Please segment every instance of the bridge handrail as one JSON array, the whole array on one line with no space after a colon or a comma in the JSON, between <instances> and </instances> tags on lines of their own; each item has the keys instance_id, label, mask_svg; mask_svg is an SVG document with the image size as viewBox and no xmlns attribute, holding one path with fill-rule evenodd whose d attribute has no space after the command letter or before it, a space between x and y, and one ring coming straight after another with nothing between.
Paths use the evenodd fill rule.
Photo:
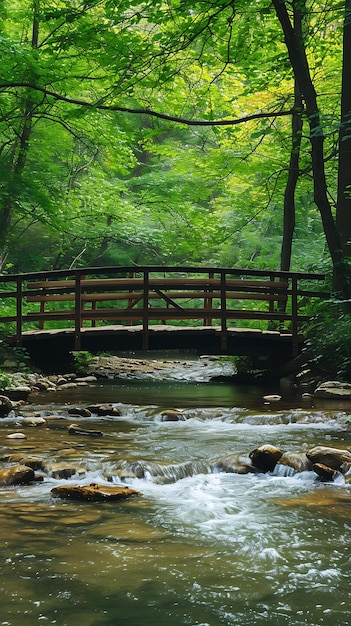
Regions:
<instances>
[{"instance_id":1,"label":"bridge handrail","mask_svg":"<svg viewBox=\"0 0 351 626\"><path fill-rule=\"evenodd\" d=\"M110 266L36 272L0 276L0 283L16 283L14 291L0 291L0 298L16 298L16 315L0 316L0 322L16 322L16 343L21 346L24 322L37 321L43 324L48 320L75 321L75 349L80 349L83 321L89 319L95 326L95 321L113 319L125 320L142 319L143 327L143 347L147 349L149 321L159 319L203 319L205 324L211 324L213 319L221 319L222 348L225 349L227 338L227 320L232 319L260 319L290 321L292 328L293 353L296 353L298 342L298 323L301 318L298 313L298 296L313 297L328 297L327 293L298 288L298 280L321 281L325 279L325 275L306 272L294 272L230 268L183 266ZM227 299L269 301L269 311L227 309ZM138 298L125 309L115 309L109 312L103 309L96 309L96 301L126 299L131 303L134 296ZM44 311L44 303L71 300L74 304L74 311ZM204 299L203 309L182 308L174 300L186 297ZM41 312L23 314L23 307L27 297L28 301L41 303ZM172 309L149 306L154 298L163 299ZM292 312L286 313L284 306L289 298ZM220 302L219 308L214 309L212 304L213 298ZM84 309L85 301L91 301L92 309ZM112 275L126 275L121 278L105 278ZM137 310L132 307L141 302L142 308ZM176 274L178 278L172 277L166 278L166 274ZM274 308L274 304L281 307L280 312ZM151 274L163 274L154 278ZM135 287L140 291L132 291Z\"/></svg>"},{"instance_id":2,"label":"bridge handrail","mask_svg":"<svg viewBox=\"0 0 351 626\"><path fill-rule=\"evenodd\" d=\"M141 273L145 272L154 273L197 273L201 274L222 273L234 275L259 276L269 276L290 278L294 277L305 280L325 280L325 274L320 273L302 272L295 272L279 270L268 270L241 268L220 268L211 266L207 267L199 266L170 266L147 265L143 266L111 266L95 267L75 268L60 270L53 270L13 274L6 274L0 275L0 282L15 282L19 279L24 280L35 280L52 276L55 277L62 277L93 274L127 273Z\"/></svg>"}]
</instances>

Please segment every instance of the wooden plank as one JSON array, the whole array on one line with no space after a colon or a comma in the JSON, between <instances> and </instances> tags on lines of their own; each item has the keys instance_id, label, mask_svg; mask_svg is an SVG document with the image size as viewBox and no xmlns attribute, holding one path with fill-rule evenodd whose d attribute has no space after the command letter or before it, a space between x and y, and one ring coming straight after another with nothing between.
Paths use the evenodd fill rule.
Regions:
<instances>
[{"instance_id":1,"label":"wooden plank","mask_svg":"<svg viewBox=\"0 0 351 626\"><path fill-rule=\"evenodd\" d=\"M175 320L188 319L199 320L206 318L221 319L221 311L218 309L184 309L180 312L178 309L160 308L148 308L147 313L147 318L154 320ZM97 309L95 310L85 310L81 311L81 320L112 320L143 319L143 309ZM227 309L226 314L226 319L267 320L283 320L291 321L291 314L287 313L251 310L237 309ZM50 311L43 314L30 312L23 316L23 320L28 321L37 321L41 319L51 320L75 321L75 310L67 311ZM298 320L303 320L308 319L308 316L302 315L298 315Z\"/></svg>"},{"instance_id":2,"label":"wooden plank","mask_svg":"<svg viewBox=\"0 0 351 626\"><path fill-rule=\"evenodd\" d=\"M173 299L207 299L221 299L221 293L216 291L178 292L161 292L159 289L157 292L153 291L149 292L149 299L163 299L171 301ZM88 294L82 293L81 298L82 302L125 300L140 300L143 296L143 292L123 292L119 293ZM260 293L240 292L226 292L226 299L264 300L271 301L285 301L288 297L283 294ZM47 294L31 296L27 296L26 300L33 303L67 302L71 302L75 300L75 293L69 294Z\"/></svg>"},{"instance_id":3,"label":"wooden plank","mask_svg":"<svg viewBox=\"0 0 351 626\"><path fill-rule=\"evenodd\" d=\"M220 278L202 278L192 277L190 278L149 278L149 286L169 287L176 286L182 287L191 286L201 288L214 287L220 288ZM142 278L113 278L111 279L82 279L81 282L82 289L91 287L104 289L108 287L111 288L129 288L132 286L143 287L144 282ZM227 279L226 282L227 287L248 286L255 287L266 287L287 288L287 281L281 281L246 279ZM74 289L75 285L75 280L51 281L45 281L31 282L27 283L27 289L39 289L70 288Z\"/></svg>"}]
</instances>

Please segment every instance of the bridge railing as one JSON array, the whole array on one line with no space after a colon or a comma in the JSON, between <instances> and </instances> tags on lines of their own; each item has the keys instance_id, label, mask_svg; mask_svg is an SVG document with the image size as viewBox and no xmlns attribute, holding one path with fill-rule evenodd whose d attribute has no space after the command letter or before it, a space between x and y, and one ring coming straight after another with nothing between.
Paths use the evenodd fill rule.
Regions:
<instances>
[{"instance_id":1,"label":"bridge railing","mask_svg":"<svg viewBox=\"0 0 351 626\"><path fill-rule=\"evenodd\" d=\"M1 276L1 300L0 323L15 324L16 345L21 345L24 333L35 325L42 330L46 324L74 327L75 349L80 350L83 327L87 322L91 325L111 323L130 324L141 323L143 328L143 348L147 349L150 324L167 323L179 324L181 320L187 320L194 324L208 326L217 321L221 330L221 349L226 350L228 329L238 320L263 321L271 326L275 324L280 330L291 334L293 355L297 353L299 326L307 317L301 314L299 307L301 300L328 297L328 293L309 287L325 279L323 274L301 273L227 268L141 266L74 269Z\"/></svg>"}]
</instances>

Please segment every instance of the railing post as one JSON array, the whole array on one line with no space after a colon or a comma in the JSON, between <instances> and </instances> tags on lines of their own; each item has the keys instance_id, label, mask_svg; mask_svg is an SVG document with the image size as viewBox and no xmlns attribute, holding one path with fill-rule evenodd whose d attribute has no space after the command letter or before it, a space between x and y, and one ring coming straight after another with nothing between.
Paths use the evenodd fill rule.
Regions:
<instances>
[{"instance_id":1,"label":"railing post","mask_svg":"<svg viewBox=\"0 0 351 626\"><path fill-rule=\"evenodd\" d=\"M45 312L45 302L43 299L40 303L40 314L42 314L44 316ZM44 317L41 319L39 321L39 330L43 330L44 328ZM45 281L49 280L46 277Z\"/></svg>"},{"instance_id":2,"label":"railing post","mask_svg":"<svg viewBox=\"0 0 351 626\"><path fill-rule=\"evenodd\" d=\"M133 300L134 299L130 298L128 300L128 309L134 308L133 307ZM132 279L135 277L135 273L133 272L129 272L128 275L129 278ZM133 320L131 317L127 322L128 325L131 326L133 325ZM129 293L133 293L133 289L128 289Z\"/></svg>"},{"instance_id":3,"label":"railing post","mask_svg":"<svg viewBox=\"0 0 351 626\"><path fill-rule=\"evenodd\" d=\"M269 311L271 314L274 313L274 301L275 300L271 299L269 301ZM271 296L274 294L274 288L272 287L270 287L268 291ZM270 282L275 282L275 277L274 275L270 275L269 278Z\"/></svg>"},{"instance_id":4,"label":"railing post","mask_svg":"<svg viewBox=\"0 0 351 626\"><path fill-rule=\"evenodd\" d=\"M22 295L23 287L22 278L18 276L17 280L16 297L16 346L21 347L22 345Z\"/></svg>"},{"instance_id":5,"label":"railing post","mask_svg":"<svg viewBox=\"0 0 351 626\"><path fill-rule=\"evenodd\" d=\"M149 292L149 273L147 270L143 272L144 277L143 290L143 324L142 347L143 350L148 350L149 345L148 322L148 314Z\"/></svg>"},{"instance_id":6,"label":"railing post","mask_svg":"<svg viewBox=\"0 0 351 626\"><path fill-rule=\"evenodd\" d=\"M206 296L206 292L211 291L213 288L210 282L209 281L209 285L207 289L205 289L204 306L205 312L211 309L212 309L212 304L213 300L212 297L210 297ZM212 326L212 318L205 317L204 322L204 326ZM214 273L210 271L208 276L210 280L214 277Z\"/></svg>"},{"instance_id":7,"label":"railing post","mask_svg":"<svg viewBox=\"0 0 351 626\"><path fill-rule=\"evenodd\" d=\"M298 310L297 287L297 278L294 274L292 277L292 356L294 357L298 355Z\"/></svg>"},{"instance_id":8,"label":"railing post","mask_svg":"<svg viewBox=\"0 0 351 626\"><path fill-rule=\"evenodd\" d=\"M226 275L224 271L221 271L220 289L221 293L221 351L226 353L227 349L227 328L226 305Z\"/></svg>"},{"instance_id":9,"label":"railing post","mask_svg":"<svg viewBox=\"0 0 351 626\"><path fill-rule=\"evenodd\" d=\"M75 274L75 324L74 345L74 349L77 351L81 350L81 335L82 319L82 315L81 280L81 274L78 270Z\"/></svg>"}]
</instances>

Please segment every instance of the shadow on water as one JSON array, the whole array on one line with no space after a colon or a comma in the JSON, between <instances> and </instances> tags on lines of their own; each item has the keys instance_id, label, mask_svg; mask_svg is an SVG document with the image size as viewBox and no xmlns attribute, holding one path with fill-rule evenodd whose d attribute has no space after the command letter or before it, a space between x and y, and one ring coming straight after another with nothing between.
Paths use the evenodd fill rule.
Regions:
<instances>
[{"instance_id":1,"label":"shadow on water","mask_svg":"<svg viewBox=\"0 0 351 626\"><path fill-rule=\"evenodd\" d=\"M351 412L351 402L330 399L326 400L310 397L303 397L302 393L292 388L281 388L278 383L265 386L261 385L237 384L226 381L224 382L210 381L205 383L194 381L156 380L117 379L105 380L95 385L60 391L51 397L46 393L37 393L30 396L29 401L34 404L76 403L80 404L99 403L128 403L138 405L168 407L237 407L255 410L271 412L292 409ZM265 401L265 395L274 395L282 397L279 401Z\"/></svg>"}]
</instances>

